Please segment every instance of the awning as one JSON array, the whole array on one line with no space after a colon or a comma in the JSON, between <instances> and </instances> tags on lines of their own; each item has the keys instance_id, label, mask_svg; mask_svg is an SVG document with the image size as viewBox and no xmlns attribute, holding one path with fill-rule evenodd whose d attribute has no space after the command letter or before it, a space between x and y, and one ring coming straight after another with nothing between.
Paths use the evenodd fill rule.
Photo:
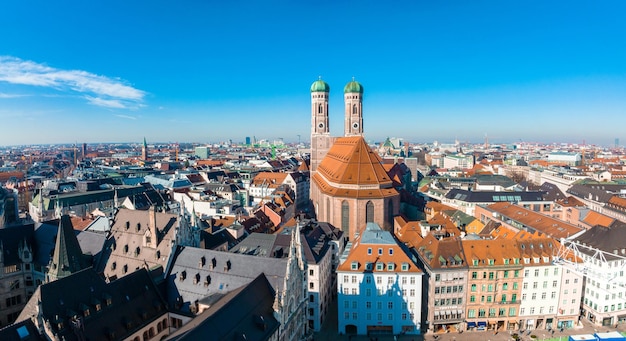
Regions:
<instances>
[{"instance_id":1,"label":"awning","mask_svg":"<svg viewBox=\"0 0 626 341\"><path fill-rule=\"evenodd\" d=\"M478 323L478 327L486 327L487 325L488 324L484 321L479 321Z\"/></svg>"},{"instance_id":2,"label":"awning","mask_svg":"<svg viewBox=\"0 0 626 341\"><path fill-rule=\"evenodd\" d=\"M534 320L533 319L529 319L528 321L527 319L527 325L534 325Z\"/></svg>"},{"instance_id":3,"label":"awning","mask_svg":"<svg viewBox=\"0 0 626 341\"><path fill-rule=\"evenodd\" d=\"M435 311L434 314L434 316L440 316L441 311L440 313L440 311Z\"/></svg>"},{"instance_id":4,"label":"awning","mask_svg":"<svg viewBox=\"0 0 626 341\"><path fill-rule=\"evenodd\" d=\"M459 315L463 313L463 311L464 310L460 309L457 311L457 315L458 313Z\"/></svg>"},{"instance_id":5,"label":"awning","mask_svg":"<svg viewBox=\"0 0 626 341\"><path fill-rule=\"evenodd\" d=\"M476 327L476 323L474 322L467 322L467 327L470 328L474 328Z\"/></svg>"}]
</instances>

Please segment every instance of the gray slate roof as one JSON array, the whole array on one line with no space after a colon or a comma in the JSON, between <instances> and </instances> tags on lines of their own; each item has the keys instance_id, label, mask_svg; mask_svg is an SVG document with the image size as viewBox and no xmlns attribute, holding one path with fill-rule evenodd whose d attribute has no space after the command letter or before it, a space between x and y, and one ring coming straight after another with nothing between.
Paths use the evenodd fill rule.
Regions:
<instances>
[{"instance_id":1,"label":"gray slate roof","mask_svg":"<svg viewBox=\"0 0 626 341\"><path fill-rule=\"evenodd\" d=\"M177 308L183 311L189 311L189 304L215 294L224 294L249 283L260 274L264 273L275 291L281 291L288 264L287 258L269 260L266 258L228 252L209 250L191 247L182 247L178 250L170 270L166 277L168 302L175 308L178 297L182 297L182 303Z\"/></svg>"},{"instance_id":2,"label":"gray slate roof","mask_svg":"<svg viewBox=\"0 0 626 341\"><path fill-rule=\"evenodd\" d=\"M488 203L504 201L506 202L535 201L544 201L543 195L544 193L540 191L517 191L513 192L491 191L472 191L457 189L452 189L444 196L447 198L468 202L483 203Z\"/></svg>"},{"instance_id":3,"label":"gray slate roof","mask_svg":"<svg viewBox=\"0 0 626 341\"><path fill-rule=\"evenodd\" d=\"M74 231L70 217L67 215L63 215L60 220L56 240L54 251L48 272L48 275L53 279L69 276L71 274L77 272L86 268L90 265L84 256L77 238Z\"/></svg>"},{"instance_id":4,"label":"gray slate roof","mask_svg":"<svg viewBox=\"0 0 626 341\"><path fill-rule=\"evenodd\" d=\"M60 339L73 340L78 340L77 334L82 334L86 340L101 340L122 339L130 335L148 323L162 317L166 314L165 303L146 269L142 269L110 283L106 283L91 267L56 281L41 285L35 292L24 308L17 320L21 321L37 315L37 303L41 301L41 310L44 319L50 321L52 329ZM83 328L73 328L72 319L75 315L82 324ZM59 323L63 325L59 330Z\"/></svg>"},{"instance_id":5,"label":"gray slate roof","mask_svg":"<svg viewBox=\"0 0 626 341\"><path fill-rule=\"evenodd\" d=\"M248 284L228 293L192 321L170 336L166 340L243 340L255 341L269 340L278 328L280 323L274 317L272 307L275 293L267 279L263 274L259 274L255 279Z\"/></svg>"},{"instance_id":6,"label":"gray slate roof","mask_svg":"<svg viewBox=\"0 0 626 341\"><path fill-rule=\"evenodd\" d=\"M609 227L597 225L586 231L574 240L577 242L606 252L610 254L604 254L608 261L618 258L610 255L616 251L623 258L625 255L623 250L626 249L626 222L616 221ZM595 250L589 250L584 247L577 248L582 252L592 256L595 254Z\"/></svg>"}]
</instances>

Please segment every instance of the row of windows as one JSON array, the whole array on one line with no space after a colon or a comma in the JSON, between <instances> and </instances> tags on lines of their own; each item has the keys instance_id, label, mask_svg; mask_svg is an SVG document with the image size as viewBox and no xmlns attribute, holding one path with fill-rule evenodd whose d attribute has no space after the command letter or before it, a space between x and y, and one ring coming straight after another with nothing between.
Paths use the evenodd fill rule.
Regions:
<instances>
[{"instance_id":1,"label":"row of windows","mask_svg":"<svg viewBox=\"0 0 626 341\"><path fill-rule=\"evenodd\" d=\"M480 297L480 302L483 303L485 302L490 303L495 301L496 300L496 296L486 295L488 296L482 295ZM511 303L513 303L517 302L517 294L511 294L510 299ZM506 294L502 294L504 295L501 295L501 299L500 302L505 303L510 302L506 300L508 298ZM470 296L470 300L471 304L476 302L476 298L475 294Z\"/></svg>"},{"instance_id":2,"label":"row of windows","mask_svg":"<svg viewBox=\"0 0 626 341\"><path fill-rule=\"evenodd\" d=\"M507 316L506 313L506 308L499 308L496 312L496 308L489 308L487 316L487 309L478 309L478 316L476 316L476 309L469 309L467 317L469 318L473 318L480 317L478 318L487 317L503 317ZM508 311L508 316L512 317L516 315L516 308L512 307Z\"/></svg>"},{"instance_id":3,"label":"row of windows","mask_svg":"<svg viewBox=\"0 0 626 341\"><path fill-rule=\"evenodd\" d=\"M358 277L355 275L350 276L348 275L343 275L343 283L358 283ZM416 277L410 277L407 281L407 276L401 276L400 279L401 284L406 285L408 281L413 286L416 282ZM395 277L389 276L387 278L387 284L391 285L395 283ZM378 284L382 284L383 280L383 276L375 276L376 282ZM372 283L372 276L366 276L365 279L365 283L370 284Z\"/></svg>"},{"instance_id":4,"label":"row of windows","mask_svg":"<svg viewBox=\"0 0 626 341\"><path fill-rule=\"evenodd\" d=\"M351 319L357 321L359 318L359 314L356 312L352 312L351 314L348 312L344 312L344 320L349 320ZM409 314L405 313L401 313L401 320L405 321L408 317L412 320L414 319L414 315L413 313ZM376 320L379 321L383 321L383 313L377 313L376 316ZM386 317L387 317L386 321L393 321L394 319L394 314L389 313ZM372 313L366 313L366 318L367 322L372 320Z\"/></svg>"},{"instance_id":5,"label":"row of windows","mask_svg":"<svg viewBox=\"0 0 626 341\"><path fill-rule=\"evenodd\" d=\"M491 292L498 291L498 285L496 284L487 284L489 285L482 284L481 287L481 292ZM471 292L476 292L477 290L477 284L471 284L470 288ZM504 291L509 290L509 284L507 283L503 283L502 286L502 290ZM518 283L514 282L512 286L512 290L517 290L518 288Z\"/></svg>"},{"instance_id":6,"label":"row of windows","mask_svg":"<svg viewBox=\"0 0 626 341\"><path fill-rule=\"evenodd\" d=\"M591 307L593 307L594 310L598 310L597 302L595 305L591 300L585 299L585 304ZM609 306L607 305L606 304L603 308L604 313L609 311ZM610 307L610 311L614 311L616 306L615 304L611 304ZM621 310L622 308L622 303L618 303L617 306L617 310ZM624 308L626 308L626 304L625 303Z\"/></svg>"},{"instance_id":7,"label":"row of windows","mask_svg":"<svg viewBox=\"0 0 626 341\"><path fill-rule=\"evenodd\" d=\"M383 288L377 288L377 296L384 296L385 294L390 297L394 296L394 290L390 289L385 292ZM357 288L353 288L349 289L347 288L343 288L342 293L345 295L359 295ZM409 297L415 297L416 293L416 289L411 289L407 291L407 289L402 289L402 296L407 298L407 292ZM372 288L365 288L365 296L370 297L372 296Z\"/></svg>"},{"instance_id":8,"label":"row of windows","mask_svg":"<svg viewBox=\"0 0 626 341\"><path fill-rule=\"evenodd\" d=\"M455 286L457 285L453 286L447 286L435 287L435 294L442 294L459 293L463 292L463 286L461 285Z\"/></svg>"},{"instance_id":9,"label":"row of windows","mask_svg":"<svg viewBox=\"0 0 626 341\"><path fill-rule=\"evenodd\" d=\"M543 272L543 276L549 276L550 270L549 268L545 268ZM534 272L534 277L539 277L540 273L540 269L535 269ZM530 275L530 269L526 269L524 272L524 277L529 277ZM559 274L559 269L555 267L554 269L553 267L553 275L555 275L555 276Z\"/></svg>"},{"instance_id":10,"label":"row of windows","mask_svg":"<svg viewBox=\"0 0 626 341\"><path fill-rule=\"evenodd\" d=\"M534 307L530 307L529 310L528 315L534 315L537 311L538 310ZM553 313L555 312L555 308L554 306L550 306L548 309L547 313ZM545 307L539 307L538 314L542 314L546 313L545 311ZM526 315L526 309L524 308L520 308L520 315Z\"/></svg>"},{"instance_id":11,"label":"row of windows","mask_svg":"<svg viewBox=\"0 0 626 341\"><path fill-rule=\"evenodd\" d=\"M482 279L488 279L492 280L498 278L498 273L500 272L482 272L482 276L481 274ZM502 274L504 279L505 278L509 278L510 274L509 270L504 270ZM478 279L479 275L478 276L478 272L474 271L471 276L472 279ZM513 277L518 279L519 275L519 270L514 270L513 273Z\"/></svg>"},{"instance_id":12,"label":"row of windows","mask_svg":"<svg viewBox=\"0 0 626 341\"><path fill-rule=\"evenodd\" d=\"M451 306L458 305L462 304L463 300L463 299L459 297L460 298L435 299L434 304L436 306Z\"/></svg>"},{"instance_id":13,"label":"row of windows","mask_svg":"<svg viewBox=\"0 0 626 341\"><path fill-rule=\"evenodd\" d=\"M379 255L383 255L383 248L378 248L377 253ZM372 248L368 248L367 250L367 254L370 255L372 255L373 251ZM391 255L393 255L393 248L389 248L388 250L388 254Z\"/></svg>"}]
</instances>

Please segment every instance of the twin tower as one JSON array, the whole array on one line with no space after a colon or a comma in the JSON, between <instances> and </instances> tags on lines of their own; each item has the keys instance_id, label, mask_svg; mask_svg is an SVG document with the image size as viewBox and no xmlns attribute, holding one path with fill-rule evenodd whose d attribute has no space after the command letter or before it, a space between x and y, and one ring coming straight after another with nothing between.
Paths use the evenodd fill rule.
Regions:
<instances>
[{"instance_id":1,"label":"twin tower","mask_svg":"<svg viewBox=\"0 0 626 341\"><path fill-rule=\"evenodd\" d=\"M312 116L311 135L311 171L315 172L317 167L328 151L336 139L336 137L331 137L329 127L329 113L328 106L330 86L320 78L312 84L310 89L311 95L311 112ZM362 110L363 90L363 86L353 78L344 88L345 115L344 120L344 136L363 136L363 114Z\"/></svg>"}]
</instances>

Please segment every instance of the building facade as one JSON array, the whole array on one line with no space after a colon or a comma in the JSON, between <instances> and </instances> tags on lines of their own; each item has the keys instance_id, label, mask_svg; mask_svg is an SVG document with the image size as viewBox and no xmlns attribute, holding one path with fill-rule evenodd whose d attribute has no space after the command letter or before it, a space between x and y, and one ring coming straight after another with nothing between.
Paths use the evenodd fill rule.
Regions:
<instances>
[{"instance_id":1,"label":"building facade","mask_svg":"<svg viewBox=\"0 0 626 341\"><path fill-rule=\"evenodd\" d=\"M371 222L355 241L348 243L337 271L338 285L337 283L338 329L340 333L353 333L359 335L386 334L421 334L422 272L392 236L390 232L382 230L378 225Z\"/></svg>"}]
</instances>

